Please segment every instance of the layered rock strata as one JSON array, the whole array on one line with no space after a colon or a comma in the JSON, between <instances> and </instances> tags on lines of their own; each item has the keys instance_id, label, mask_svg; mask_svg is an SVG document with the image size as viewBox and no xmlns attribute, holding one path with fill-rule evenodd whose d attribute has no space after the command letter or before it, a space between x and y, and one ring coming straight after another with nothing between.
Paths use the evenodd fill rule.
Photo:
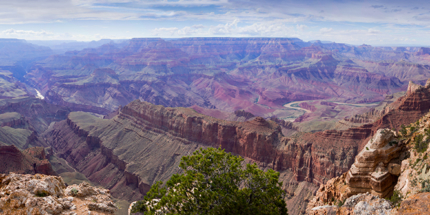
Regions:
<instances>
[{"instance_id":1,"label":"layered rock strata","mask_svg":"<svg viewBox=\"0 0 430 215\"><path fill-rule=\"evenodd\" d=\"M44 151L44 148L40 147L29 148L23 151L12 145L10 146L2 146L0 141L0 173L7 173L12 172L24 174L34 174L38 173L48 175L56 175L49 161L48 161Z\"/></svg>"},{"instance_id":2,"label":"layered rock strata","mask_svg":"<svg viewBox=\"0 0 430 215\"><path fill-rule=\"evenodd\" d=\"M428 203L430 187L430 172L428 167L430 163L428 156L430 152L429 144L430 114L428 114L415 122L408 125L396 134L395 138L400 144L394 144L393 137L393 133L386 130L379 130L375 136L365 147L356 158L356 162L354 163L349 171L340 177L336 177L320 187L315 197L308 205L307 212L310 214L336 214L340 215L347 214L380 214L384 211L370 210L373 201L381 196L390 197L392 204L384 206L386 214L410 214L428 214L429 205ZM360 200L353 210L347 208L347 206L353 199L357 204L356 193L367 193L358 195L366 195L371 197ZM394 192L392 197L390 193L394 188Z\"/></svg>"},{"instance_id":3,"label":"layered rock strata","mask_svg":"<svg viewBox=\"0 0 430 215\"><path fill-rule=\"evenodd\" d=\"M349 187L348 196L368 192L379 197L384 198L390 196L397 181L397 177L400 173L400 161L396 158L399 158L401 149L402 149L398 144L398 140L394 140L395 133L388 129L380 129L372 139L367 143L362 151L356 156L354 164L351 167L346 176L345 181Z\"/></svg>"},{"instance_id":4,"label":"layered rock strata","mask_svg":"<svg viewBox=\"0 0 430 215\"><path fill-rule=\"evenodd\" d=\"M374 123L342 131L330 131L311 133L302 133L288 137L283 136L280 127L275 122L257 117L247 122L233 122L217 119L200 114L189 108L167 108L136 100L122 108L117 115L110 119L100 119L89 114L76 112L69 114L68 119L57 123L43 135L59 156L65 159L75 168L90 180L110 189L115 196L132 201L140 198L156 180L167 180L172 174L177 173L177 166L181 157L189 154L201 147L220 147L257 163L263 168L272 168L280 172L285 188L291 195L291 200L308 192L313 193L316 189L310 183L321 184L348 171L356 155L380 128L397 128L402 124L415 121L429 110L430 97L428 88L421 88L399 99L397 108L391 110ZM302 200L294 200L290 205L305 204ZM305 181L307 188L302 192L297 191Z\"/></svg>"}]
</instances>

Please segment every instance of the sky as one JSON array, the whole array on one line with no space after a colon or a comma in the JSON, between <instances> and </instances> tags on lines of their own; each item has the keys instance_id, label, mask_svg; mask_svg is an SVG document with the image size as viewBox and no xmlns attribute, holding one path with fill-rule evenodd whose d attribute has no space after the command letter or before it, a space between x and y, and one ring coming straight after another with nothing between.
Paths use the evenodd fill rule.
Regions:
<instances>
[{"instance_id":1,"label":"sky","mask_svg":"<svg viewBox=\"0 0 430 215\"><path fill-rule=\"evenodd\" d=\"M238 0L77 0L0 0L0 38L16 38L30 40L69 40L88 41L104 39L122 39L152 37L170 38L199 37L294 37L307 41L315 40L328 41L358 45L365 44L380 46L386 45L393 46L413 45L418 46L430 46L430 1L422 0L375 0L371 1L357 0Z\"/></svg>"}]
</instances>

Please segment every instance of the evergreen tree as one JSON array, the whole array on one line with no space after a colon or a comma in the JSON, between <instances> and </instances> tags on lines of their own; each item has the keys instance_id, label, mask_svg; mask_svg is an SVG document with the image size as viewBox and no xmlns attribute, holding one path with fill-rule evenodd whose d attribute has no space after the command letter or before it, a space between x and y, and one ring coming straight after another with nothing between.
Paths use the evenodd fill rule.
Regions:
<instances>
[{"instance_id":1,"label":"evergreen tree","mask_svg":"<svg viewBox=\"0 0 430 215\"><path fill-rule=\"evenodd\" d=\"M196 151L190 156L184 156L181 161L179 167L185 172L181 174L175 174L168 180L164 186L162 182L155 183L142 201L138 201L133 207L132 212L145 212L145 214L210 214L214 215L231 214L277 214L286 215L287 211L286 204L284 200L285 193L281 188L283 182L279 182L279 173L271 169L267 171L263 171L258 168L256 164L247 164L244 168L242 164L244 159L240 157L232 155L220 149L209 148Z\"/></svg>"}]
</instances>

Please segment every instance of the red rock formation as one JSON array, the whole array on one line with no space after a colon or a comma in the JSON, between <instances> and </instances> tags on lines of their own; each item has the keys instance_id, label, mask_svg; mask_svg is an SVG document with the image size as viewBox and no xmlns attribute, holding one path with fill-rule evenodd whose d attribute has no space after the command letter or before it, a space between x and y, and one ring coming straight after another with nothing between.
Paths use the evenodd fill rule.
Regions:
<instances>
[{"instance_id":1,"label":"red rock formation","mask_svg":"<svg viewBox=\"0 0 430 215\"><path fill-rule=\"evenodd\" d=\"M299 104L300 107L311 111L313 112L316 111L316 107L305 102L303 102Z\"/></svg>"},{"instance_id":2,"label":"red rock formation","mask_svg":"<svg viewBox=\"0 0 430 215\"><path fill-rule=\"evenodd\" d=\"M173 107L189 107L195 105L202 107L230 112L242 109L253 114L262 116L281 108L288 102L319 99L340 98L358 102L380 101L384 95L401 90L403 84L397 79L377 72L371 73L349 61L343 61L344 57L335 58L337 52L320 45L312 45L298 39L286 38L191 38L166 41L158 38L150 39L133 39L124 47L108 44L98 48L66 53L65 55L52 56L33 68L28 75L50 102L68 107L76 111L91 111L103 115L136 99L140 99L156 104ZM372 50L372 47L359 47L365 51Z\"/></svg>"},{"instance_id":3,"label":"red rock formation","mask_svg":"<svg viewBox=\"0 0 430 215\"><path fill-rule=\"evenodd\" d=\"M214 147L222 147L229 151L262 163L279 171L288 170L292 171L296 180L301 181L306 181L318 184L326 182L330 178L337 176L347 171L354 161L354 157L372 135L380 128L398 128L402 124L413 122L429 111L430 105L425 104L430 102L429 89L424 88L402 98L398 108L390 111L374 123L342 131L328 131L313 133L306 133L293 139L283 137L278 126L274 122L261 120L261 118L242 123L225 121L200 115L190 109L178 108L167 108L150 104L145 102L135 101L124 107L119 115L111 120L119 119L135 121L143 129L160 133L176 138L186 142L190 141ZM81 136L88 136L88 131L83 130L69 118L67 122ZM90 147L104 146L92 138L86 137ZM84 158L85 154L76 154L76 159Z\"/></svg>"},{"instance_id":4,"label":"red rock formation","mask_svg":"<svg viewBox=\"0 0 430 215\"><path fill-rule=\"evenodd\" d=\"M21 151L13 145L11 146L0 146L0 163L3 163L0 166L0 173L6 173L13 172L23 174L35 174L37 173L49 175L56 175L52 168L50 162L46 159L43 147L37 147L31 148Z\"/></svg>"}]
</instances>

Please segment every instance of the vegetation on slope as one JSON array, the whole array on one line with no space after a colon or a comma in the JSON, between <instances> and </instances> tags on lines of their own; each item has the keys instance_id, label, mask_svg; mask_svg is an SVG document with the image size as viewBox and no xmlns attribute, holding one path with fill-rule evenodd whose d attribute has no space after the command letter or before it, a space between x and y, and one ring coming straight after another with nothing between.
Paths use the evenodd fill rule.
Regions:
<instances>
[{"instance_id":1,"label":"vegetation on slope","mask_svg":"<svg viewBox=\"0 0 430 215\"><path fill-rule=\"evenodd\" d=\"M212 148L197 150L193 155L183 157L179 166L185 173L173 175L162 187L162 182L158 182L152 186L150 190L142 201L138 201L132 208L132 213L141 212L145 212L149 214L261 214L287 214L286 204L284 200L285 192L281 189L282 183L278 182L279 178L279 173L271 169L265 172L259 169L256 164L248 164L243 168L243 158L226 153L224 150Z\"/></svg>"}]
</instances>

